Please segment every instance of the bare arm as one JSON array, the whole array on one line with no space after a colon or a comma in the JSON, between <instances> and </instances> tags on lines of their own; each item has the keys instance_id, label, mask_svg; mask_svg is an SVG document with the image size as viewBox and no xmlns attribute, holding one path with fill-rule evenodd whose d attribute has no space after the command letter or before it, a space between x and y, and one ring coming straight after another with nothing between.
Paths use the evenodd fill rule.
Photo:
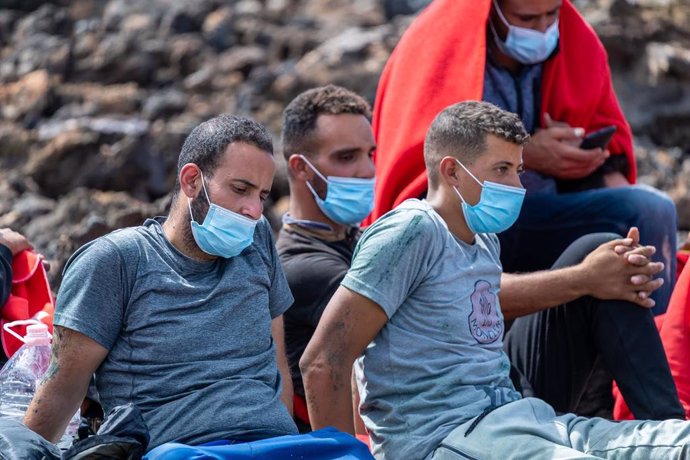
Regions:
<instances>
[{"instance_id":1,"label":"bare arm","mask_svg":"<svg viewBox=\"0 0 690 460\"><path fill-rule=\"evenodd\" d=\"M272 334L276 349L276 357L278 369L281 375L282 381L282 393L281 398L291 415L293 414L293 387L291 374L287 360L285 348L283 315L280 315L272 320Z\"/></svg>"},{"instance_id":2,"label":"bare arm","mask_svg":"<svg viewBox=\"0 0 690 460\"><path fill-rule=\"evenodd\" d=\"M502 310L507 321L570 301L585 295L584 285L577 279L582 275L576 267L569 267L564 269L542 271L524 274L502 274L499 297Z\"/></svg>"},{"instance_id":3,"label":"bare arm","mask_svg":"<svg viewBox=\"0 0 690 460\"><path fill-rule=\"evenodd\" d=\"M25 425L48 440L55 442L60 438L71 418L79 407L86 393L91 376L108 354L108 350L90 338L78 332L56 325L53 336L52 355L50 365L27 411L24 421Z\"/></svg>"},{"instance_id":4,"label":"bare arm","mask_svg":"<svg viewBox=\"0 0 690 460\"><path fill-rule=\"evenodd\" d=\"M586 295L602 299L617 299L630 301L642 307L649 308L654 307L654 301L648 297L648 293L653 291L662 285L663 279L653 279L653 276L663 269L663 264L648 261L655 249L649 246L634 247L639 236L635 229L628 234L637 236L637 238L618 239L602 244L585 258L583 262L575 266L554 270L543 271L527 274L503 274L501 280L500 303L506 319L512 319L561 304Z\"/></svg>"},{"instance_id":5,"label":"bare arm","mask_svg":"<svg viewBox=\"0 0 690 460\"><path fill-rule=\"evenodd\" d=\"M353 367L352 372L351 389L352 395L352 399L353 421L355 433L358 435L363 434L368 434L366 427L359 413L360 398L357 386L356 380L356 376Z\"/></svg>"},{"instance_id":6,"label":"bare arm","mask_svg":"<svg viewBox=\"0 0 690 460\"><path fill-rule=\"evenodd\" d=\"M328 426L334 426L342 431L354 434L351 388L351 376L353 361L360 355L388 320L386 314L376 303L361 295L341 286L331 299L323 314L320 322L300 361L300 368L302 372L311 424L313 429L318 429Z\"/></svg>"},{"instance_id":7,"label":"bare arm","mask_svg":"<svg viewBox=\"0 0 690 460\"><path fill-rule=\"evenodd\" d=\"M33 249L32 245L29 242L26 237L8 228L0 228L0 244L1 244L9 248L13 256L17 255L21 251L29 249Z\"/></svg>"}]
</instances>

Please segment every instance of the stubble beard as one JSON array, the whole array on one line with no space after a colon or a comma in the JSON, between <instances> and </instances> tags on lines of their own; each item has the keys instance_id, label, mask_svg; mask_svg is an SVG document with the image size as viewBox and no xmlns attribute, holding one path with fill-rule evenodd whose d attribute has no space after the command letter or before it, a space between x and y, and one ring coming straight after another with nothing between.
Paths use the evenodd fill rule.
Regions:
<instances>
[{"instance_id":1,"label":"stubble beard","mask_svg":"<svg viewBox=\"0 0 690 460\"><path fill-rule=\"evenodd\" d=\"M209 209L209 205L205 197L201 194L195 198L190 202L194 222L195 220L200 226L204 221ZM187 224L182 226L182 242L186 248L194 252L200 251L203 252L199 247L194 238L191 225L192 216L188 216ZM187 212L189 212L189 207L187 207Z\"/></svg>"}]
</instances>

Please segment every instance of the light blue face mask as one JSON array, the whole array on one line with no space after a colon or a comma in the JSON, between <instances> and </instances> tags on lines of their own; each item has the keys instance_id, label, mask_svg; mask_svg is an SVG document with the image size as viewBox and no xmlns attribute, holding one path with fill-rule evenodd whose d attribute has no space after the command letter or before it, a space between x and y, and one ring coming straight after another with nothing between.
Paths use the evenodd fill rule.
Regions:
<instances>
[{"instance_id":1,"label":"light blue face mask","mask_svg":"<svg viewBox=\"0 0 690 460\"><path fill-rule=\"evenodd\" d=\"M496 11L503 22L508 28L508 33L505 41L500 40L492 21L489 21L495 42L500 51L521 63L529 65L544 62L551 54L557 46L559 38L558 18L544 33L532 29L520 27L512 25L507 21L495 0L493 2Z\"/></svg>"},{"instance_id":2,"label":"light blue face mask","mask_svg":"<svg viewBox=\"0 0 690 460\"><path fill-rule=\"evenodd\" d=\"M357 225L373 210L375 178L368 179L330 176L326 178L312 165L306 157L299 155L312 168L315 173L327 183L327 194L325 200L321 199L308 181L307 186L313 195L318 206L327 217L338 223L346 225Z\"/></svg>"},{"instance_id":3,"label":"light blue face mask","mask_svg":"<svg viewBox=\"0 0 690 460\"><path fill-rule=\"evenodd\" d=\"M457 188L453 187L462 202L462 207L465 220L470 230L474 233L499 233L507 229L514 224L519 215L526 192L524 188L510 186L488 181L481 182L457 159L458 163L482 188L479 202L474 206L467 204Z\"/></svg>"},{"instance_id":4,"label":"light blue face mask","mask_svg":"<svg viewBox=\"0 0 690 460\"><path fill-rule=\"evenodd\" d=\"M209 209L202 225L196 222L192 212L191 201L188 197L188 203L191 219L192 234L197 244L202 251L210 255L226 258L230 258L239 254L253 242L254 231L258 221L243 216L239 214L211 203L205 187L204 179L202 174L202 186L209 205Z\"/></svg>"}]
</instances>

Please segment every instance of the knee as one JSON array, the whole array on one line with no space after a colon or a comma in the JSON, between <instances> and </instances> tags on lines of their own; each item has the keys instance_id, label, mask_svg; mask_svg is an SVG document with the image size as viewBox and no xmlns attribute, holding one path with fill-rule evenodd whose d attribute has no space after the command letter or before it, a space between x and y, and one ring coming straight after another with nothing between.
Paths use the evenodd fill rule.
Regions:
<instances>
[{"instance_id":1,"label":"knee","mask_svg":"<svg viewBox=\"0 0 690 460\"><path fill-rule=\"evenodd\" d=\"M558 268L575 265L579 263L590 253L602 244L623 237L619 234L611 232L600 232L598 233L593 233L582 236L577 239L566 248L552 268Z\"/></svg>"},{"instance_id":2,"label":"knee","mask_svg":"<svg viewBox=\"0 0 690 460\"><path fill-rule=\"evenodd\" d=\"M601 245L610 241L617 239L624 238L624 236L613 232L599 232L597 233L593 233L581 236L570 245L573 246L579 247L588 254Z\"/></svg>"},{"instance_id":3,"label":"knee","mask_svg":"<svg viewBox=\"0 0 690 460\"><path fill-rule=\"evenodd\" d=\"M644 218L659 219L664 219L665 223L671 219L675 219L676 213L675 205L670 197L663 192L645 185L640 185L624 189L628 192L622 196L620 201L616 207L623 213L632 216L639 216Z\"/></svg>"}]
</instances>

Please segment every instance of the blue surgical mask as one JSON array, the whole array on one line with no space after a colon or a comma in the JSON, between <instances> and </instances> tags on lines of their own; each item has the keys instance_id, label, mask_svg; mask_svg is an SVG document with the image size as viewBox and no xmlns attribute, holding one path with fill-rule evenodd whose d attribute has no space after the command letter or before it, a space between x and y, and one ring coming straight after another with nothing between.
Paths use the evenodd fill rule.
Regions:
<instances>
[{"instance_id":1,"label":"blue surgical mask","mask_svg":"<svg viewBox=\"0 0 690 460\"><path fill-rule=\"evenodd\" d=\"M470 206L464 199L457 188L453 187L462 202L462 208L465 220L470 230L474 233L499 233L507 229L514 224L519 215L526 192L524 188L510 186L488 181L481 182L457 159L458 164L482 187L479 203Z\"/></svg>"},{"instance_id":2,"label":"blue surgical mask","mask_svg":"<svg viewBox=\"0 0 690 460\"><path fill-rule=\"evenodd\" d=\"M202 174L202 185L206 198L209 203L209 209L202 225L196 222L192 212L191 201L188 197L188 203L191 219L192 234L197 244L202 251L210 255L226 258L230 258L239 254L246 248L252 244L254 233L258 220L251 219L234 212L211 203L205 187L204 180Z\"/></svg>"},{"instance_id":3,"label":"blue surgical mask","mask_svg":"<svg viewBox=\"0 0 690 460\"><path fill-rule=\"evenodd\" d=\"M557 46L559 38L559 23L557 19L544 33L532 29L520 27L509 24L499 7L496 0L494 0L494 6L499 16L503 22L508 28L508 33L505 42L500 39L497 33L492 21L489 21L495 42L500 51L523 64L529 65L544 62L551 54Z\"/></svg>"},{"instance_id":4,"label":"blue surgical mask","mask_svg":"<svg viewBox=\"0 0 690 460\"><path fill-rule=\"evenodd\" d=\"M314 171L320 177L327 183L327 193L326 200L322 200L308 181L307 186L313 195L318 206L326 216L335 222L346 225L357 225L373 210L375 178L368 179L330 176L324 177L309 161L305 156L299 155Z\"/></svg>"}]
</instances>

